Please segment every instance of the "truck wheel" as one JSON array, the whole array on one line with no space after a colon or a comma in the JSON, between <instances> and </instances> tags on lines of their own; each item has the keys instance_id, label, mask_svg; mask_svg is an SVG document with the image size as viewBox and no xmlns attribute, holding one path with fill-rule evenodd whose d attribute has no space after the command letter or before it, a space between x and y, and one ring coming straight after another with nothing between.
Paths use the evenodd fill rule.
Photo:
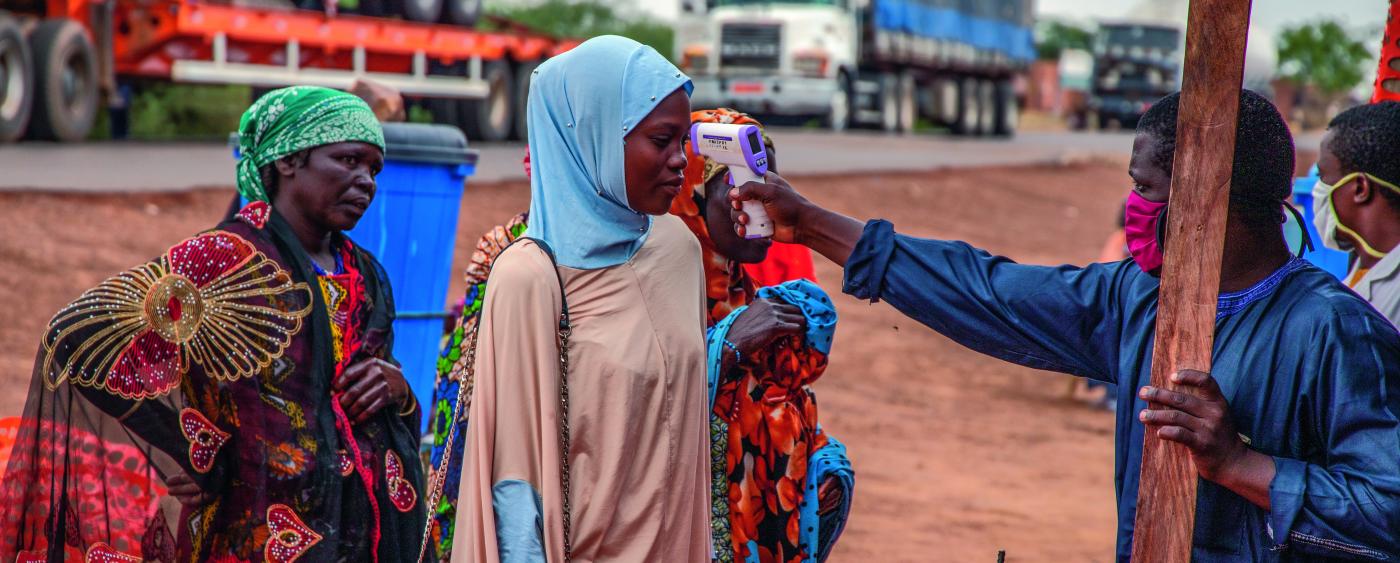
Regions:
<instances>
[{"instance_id":1,"label":"truck wheel","mask_svg":"<svg viewBox=\"0 0 1400 563\"><path fill-rule=\"evenodd\" d=\"M834 94L827 114L824 120L827 127L834 132L843 132L849 127L851 111L851 84L848 75L843 72L838 75L837 88Z\"/></svg>"},{"instance_id":2,"label":"truck wheel","mask_svg":"<svg viewBox=\"0 0 1400 563\"><path fill-rule=\"evenodd\" d=\"M74 142L85 138L93 125L97 113L98 97L98 82L95 49L80 25L68 19L50 19L39 24L30 37L30 42L34 55L34 72L36 88L30 132L32 137L38 139Z\"/></svg>"},{"instance_id":3,"label":"truck wheel","mask_svg":"<svg viewBox=\"0 0 1400 563\"><path fill-rule=\"evenodd\" d=\"M880 90L880 121L881 129L887 133L895 133L899 131L900 114L899 81L895 74L887 73L881 75L879 80Z\"/></svg>"},{"instance_id":4,"label":"truck wheel","mask_svg":"<svg viewBox=\"0 0 1400 563\"><path fill-rule=\"evenodd\" d=\"M968 136L975 136L980 134L980 103L978 80L973 78L964 78L958 81L957 110L955 119L952 124L952 130L954 134Z\"/></svg>"},{"instance_id":5,"label":"truck wheel","mask_svg":"<svg viewBox=\"0 0 1400 563\"><path fill-rule=\"evenodd\" d=\"M515 84L508 61L498 59L483 63L483 79L490 87L485 99L464 101L461 126L470 140L492 142L504 141L508 138L515 121L513 115L516 102L512 93L515 88Z\"/></svg>"},{"instance_id":6,"label":"truck wheel","mask_svg":"<svg viewBox=\"0 0 1400 563\"><path fill-rule=\"evenodd\" d=\"M22 137L30 120L34 94L34 83L33 70L28 45L21 32L17 21L0 12L0 143L7 143L15 141Z\"/></svg>"},{"instance_id":7,"label":"truck wheel","mask_svg":"<svg viewBox=\"0 0 1400 563\"><path fill-rule=\"evenodd\" d=\"M521 63L517 66L515 74L515 82L513 94L514 102L513 112L514 120L512 134L513 138L522 141L528 141L528 129L527 110L529 85L534 71L542 61L535 60Z\"/></svg>"},{"instance_id":8,"label":"truck wheel","mask_svg":"<svg viewBox=\"0 0 1400 563\"><path fill-rule=\"evenodd\" d=\"M440 124L449 125L456 127L461 128L463 122L460 118L461 112L462 101L457 99L441 98L430 98L423 100L423 105L433 117L433 122Z\"/></svg>"},{"instance_id":9,"label":"truck wheel","mask_svg":"<svg viewBox=\"0 0 1400 563\"><path fill-rule=\"evenodd\" d=\"M986 135L994 133L996 109L996 95L994 83L989 80L982 80L978 82L979 112L979 135Z\"/></svg>"},{"instance_id":10,"label":"truck wheel","mask_svg":"<svg viewBox=\"0 0 1400 563\"><path fill-rule=\"evenodd\" d=\"M1018 124L1019 110L1010 80L1000 80L995 83L995 112L992 133L997 136L1008 137L1013 135Z\"/></svg>"},{"instance_id":11,"label":"truck wheel","mask_svg":"<svg viewBox=\"0 0 1400 563\"><path fill-rule=\"evenodd\" d=\"M439 21L443 11L443 4L444 0L402 0L403 14L405 18L414 21L428 23L433 23Z\"/></svg>"},{"instance_id":12,"label":"truck wheel","mask_svg":"<svg viewBox=\"0 0 1400 563\"><path fill-rule=\"evenodd\" d=\"M482 0L445 0L446 4L445 11L448 22L463 27L474 27L480 16L482 7Z\"/></svg>"},{"instance_id":13,"label":"truck wheel","mask_svg":"<svg viewBox=\"0 0 1400 563\"><path fill-rule=\"evenodd\" d=\"M917 118L916 82L912 73L904 72L899 75L897 92L898 98L898 131L902 133L909 133L914 131Z\"/></svg>"},{"instance_id":14,"label":"truck wheel","mask_svg":"<svg viewBox=\"0 0 1400 563\"><path fill-rule=\"evenodd\" d=\"M952 127L958 122L960 102L960 82L954 79L943 78L935 81L932 89L936 94L936 100L935 104L937 112L936 119L943 125Z\"/></svg>"},{"instance_id":15,"label":"truck wheel","mask_svg":"<svg viewBox=\"0 0 1400 563\"><path fill-rule=\"evenodd\" d=\"M1098 112L1098 118L1097 129L1103 131L1116 130L1119 124L1118 120L1105 112Z\"/></svg>"}]
</instances>

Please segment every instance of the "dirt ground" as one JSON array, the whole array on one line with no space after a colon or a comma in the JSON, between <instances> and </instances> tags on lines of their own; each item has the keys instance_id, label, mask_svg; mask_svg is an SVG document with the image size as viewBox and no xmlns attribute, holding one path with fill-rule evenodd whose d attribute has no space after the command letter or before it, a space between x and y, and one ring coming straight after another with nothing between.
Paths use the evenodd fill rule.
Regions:
<instances>
[{"instance_id":1,"label":"dirt ground","mask_svg":"<svg viewBox=\"0 0 1400 563\"><path fill-rule=\"evenodd\" d=\"M1115 527L1112 481L1112 416L1066 397L1068 378L1001 363L966 350L882 304L869 305L840 294L836 299L840 318L830 369L817 386L824 428L847 444L857 472L855 504L848 528L832 559L838 561L910 561L993 562L998 550L1007 550L1009 561L1110 561ZM1084 263L1096 258L1129 186L1123 163L1088 162L1054 167L998 168L928 173L792 179L795 186L816 201L859 218L884 217L905 234L962 240L1030 264ZM231 187L168 195L110 195L0 194L0 302L8 320L0 328L0 417L19 414L39 336L54 311L103 278L158 254L170 244L214 224L231 199ZM529 189L525 183L470 184L463 202L454 271L459 273L481 232L526 207ZM820 284L838 296L842 274L834 265L818 259ZM451 294L459 297L463 281L455 279Z\"/></svg>"}]
</instances>

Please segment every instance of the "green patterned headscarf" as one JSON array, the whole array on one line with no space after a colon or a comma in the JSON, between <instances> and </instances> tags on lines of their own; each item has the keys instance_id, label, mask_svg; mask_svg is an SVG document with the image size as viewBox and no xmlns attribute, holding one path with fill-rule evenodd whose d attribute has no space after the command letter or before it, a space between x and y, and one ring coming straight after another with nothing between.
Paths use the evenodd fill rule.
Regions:
<instances>
[{"instance_id":1,"label":"green patterned headscarf","mask_svg":"<svg viewBox=\"0 0 1400 563\"><path fill-rule=\"evenodd\" d=\"M372 144L383 150L385 145L382 127L368 104L358 97L341 91L321 87L295 86L272 91L259 98L242 116L239 127L241 158L237 165L237 187L243 197L250 201L269 201L268 195L258 169L285 156L307 149L334 143L356 141Z\"/></svg>"}]
</instances>

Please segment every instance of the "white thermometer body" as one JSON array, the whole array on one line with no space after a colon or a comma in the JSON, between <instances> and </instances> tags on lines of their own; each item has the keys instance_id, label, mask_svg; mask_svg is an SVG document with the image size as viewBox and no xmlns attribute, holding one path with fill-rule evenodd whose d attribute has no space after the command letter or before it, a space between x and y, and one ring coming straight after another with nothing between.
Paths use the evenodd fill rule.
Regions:
<instances>
[{"instance_id":1,"label":"white thermometer body","mask_svg":"<svg viewBox=\"0 0 1400 563\"><path fill-rule=\"evenodd\" d=\"M691 130L691 142L697 153L729 167L731 186L741 186L750 181L762 182L768 169L768 157L759 127L749 124L740 125L735 124L695 123ZM773 225L760 201L753 200L742 201L742 209L749 219L745 227L746 238L763 238L773 236Z\"/></svg>"}]
</instances>

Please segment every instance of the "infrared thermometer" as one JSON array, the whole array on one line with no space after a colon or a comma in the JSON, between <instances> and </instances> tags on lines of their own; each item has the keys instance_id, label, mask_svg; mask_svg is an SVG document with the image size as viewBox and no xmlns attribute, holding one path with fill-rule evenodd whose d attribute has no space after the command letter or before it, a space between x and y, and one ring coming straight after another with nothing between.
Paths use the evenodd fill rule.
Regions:
<instances>
[{"instance_id":1,"label":"infrared thermometer","mask_svg":"<svg viewBox=\"0 0 1400 563\"><path fill-rule=\"evenodd\" d=\"M731 186L741 186L750 181L763 182L769 160L759 127L751 124L694 123L690 135L695 152L729 168ZM742 209L749 219L746 228L746 238L753 239L769 237L774 233L773 225L765 211L762 202L754 200L742 201Z\"/></svg>"}]
</instances>

